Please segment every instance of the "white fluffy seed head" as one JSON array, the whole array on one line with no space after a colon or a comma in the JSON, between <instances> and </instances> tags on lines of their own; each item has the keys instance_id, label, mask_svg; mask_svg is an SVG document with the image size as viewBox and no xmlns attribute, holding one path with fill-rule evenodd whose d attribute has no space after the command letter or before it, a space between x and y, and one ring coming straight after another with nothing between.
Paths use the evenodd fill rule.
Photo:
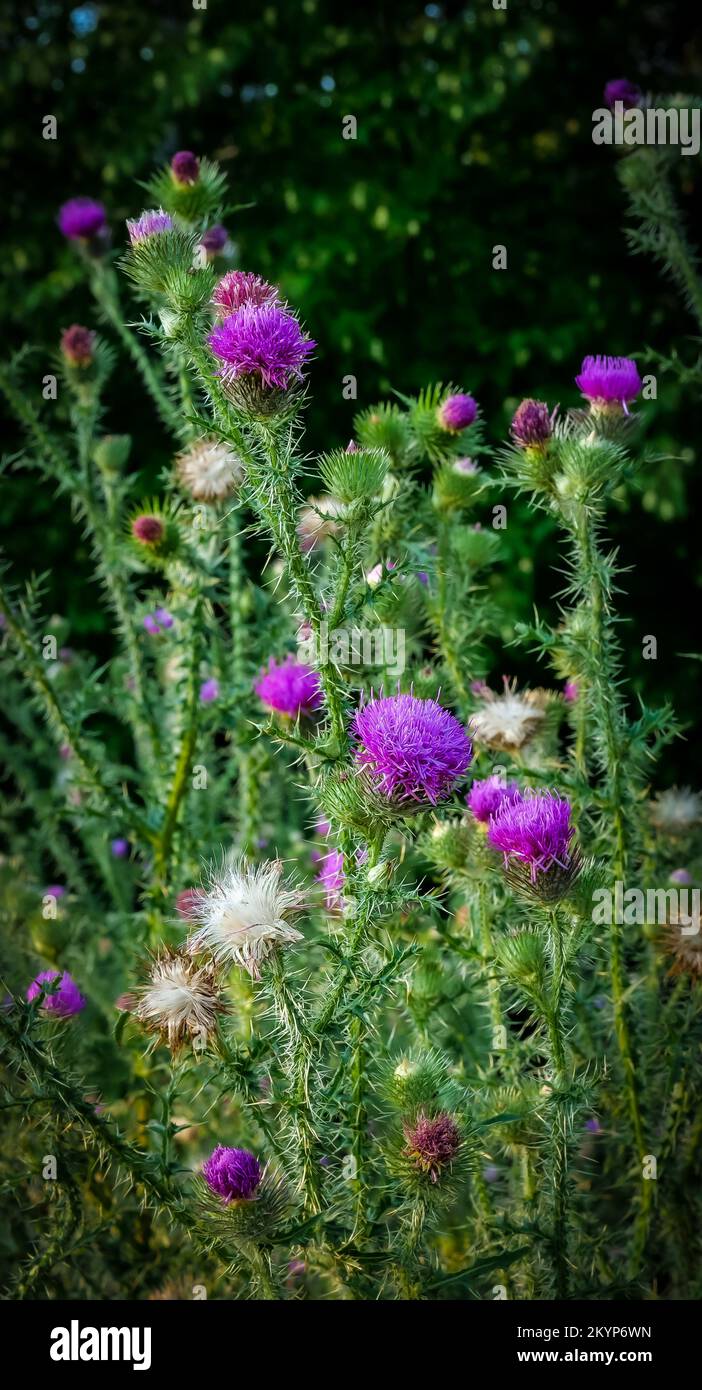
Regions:
<instances>
[{"instance_id":1,"label":"white fluffy seed head","mask_svg":"<svg viewBox=\"0 0 702 1390\"><path fill-rule=\"evenodd\" d=\"M227 861L221 869L212 869L201 897L193 907L193 915L198 925L188 944L190 952L208 951L218 960L226 960L244 966L256 979L260 974L260 966L276 949L291 945L302 939L302 934L290 922L304 907L304 895L282 879L283 866L280 861L268 861L260 865L252 865L243 859Z\"/></svg>"},{"instance_id":2,"label":"white fluffy seed head","mask_svg":"<svg viewBox=\"0 0 702 1390\"><path fill-rule=\"evenodd\" d=\"M197 442L176 457L176 472L181 485L195 500L209 502L224 500L237 490L243 478L243 469L240 458L221 441L206 438Z\"/></svg>"},{"instance_id":3,"label":"white fluffy seed head","mask_svg":"<svg viewBox=\"0 0 702 1390\"><path fill-rule=\"evenodd\" d=\"M651 804L651 816L653 823L659 830L673 835L683 833L693 828L702 819L702 796L688 787L673 787L658 794Z\"/></svg>"},{"instance_id":4,"label":"white fluffy seed head","mask_svg":"<svg viewBox=\"0 0 702 1390\"><path fill-rule=\"evenodd\" d=\"M212 961L205 964L197 963L188 952L183 950L175 951L166 948L153 960L148 981L139 991L135 1015L146 1028L161 1035L172 1049L176 1049L189 1040L206 1047L217 1029L218 1017L225 1007L220 995L216 969Z\"/></svg>"}]
</instances>

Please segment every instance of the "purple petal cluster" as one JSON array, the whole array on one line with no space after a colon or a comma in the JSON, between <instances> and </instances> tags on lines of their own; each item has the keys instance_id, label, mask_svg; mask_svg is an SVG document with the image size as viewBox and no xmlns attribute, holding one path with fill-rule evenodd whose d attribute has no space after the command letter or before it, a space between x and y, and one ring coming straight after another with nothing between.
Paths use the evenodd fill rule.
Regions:
<instances>
[{"instance_id":1,"label":"purple petal cluster","mask_svg":"<svg viewBox=\"0 0 702 1390\"><path fill-rule=\"evenodd\" d=\"M66 202L59 210L58 223L61 232L68 240L88 240L97 235L106 224L106 212L103 204L88 197L77 197Z\"/></svg>"},{"instance_id":2,"label":"purple petal cluster","mask_svg":"<svg viewBox=\"0 0 702 1390\"><path fill-rule=\"evenodd\" d=\"M226 1203L239 1200L249 1200L254 1197L262 1178L262 1170L258 1159L249 1151L218 1145L203 1165L202 1174L209 1188Z\"/></svg>"},{"instance_id":3,"label":"purple petal cluster","mask_svg":"<svg viewBox=\"0 0 702 1390\"><path fill-rule=\"evenodd\" d=\"M508 801L504 801L489 823L488 840L493 847L504 854L506 863L512 856L529 868L531 881L535 882L538 874L546 872L555 865L567 870L570 860L570 843L575 831L570 823L571 807L568 801L549 791L533 791L529 790Z\"/></svg>"},{"instance_id":4,"label":"purple petal cluster","mask_svg":"<svg viewBox=\"0 0 702 1390\"><path fill-rule=\"evenodd\" d=\"M582 394L590 401L607 404L618 404L625 409L628 403L636 398L642 387L642 382L636 363L631 359L622 357L588 356L583 361L581 371L575 380Z\"/></svg>"},{"instance_id":5,"label":"purple petal cluster","mask_svg":"<svg viewBox=\"0 0 702 1390\"><path fill-rule=\"evenodd\" d=\"M26 993L26 998L30 1002L39 996L43 986L58 982L58 988L45 995L42 1007L49 1013L62 1018L68 1018L82 1011L86 1006L87 1000L80 992L76 983L67 971L46 970L40 973L29 986Z\"/></svg>"},{"instance_id":6,"label":"purple petal cluster","mask_svg":"<svg viewBox=\"0 0 702 1390\"><path fill-rule=\"evenodd\" d=\"M186 186L195 184L199 178L199 161L196 155L190 151L177 151L171 159L171 170L176 183Z\"/></svg>"},{"instance_id":7,"label":"purple petal cluster","mask_svg":"<svg viewBox=\"0 0 702 1390\"><path fill-rule=\"evenodd\" d=\"M149 210L142 212L138 219L127 220L127 227L130 239L131 245L135 246L151 236L158 235L173 229L173 222L171 217L161 209L156 210Z\"/></svg>"},{"instance_id":8,"label":"purple petal cluster","mask_svg":"<svg viewBox=\"0 0 702 1390\"><path fill-rule=\"evenodd\" d=\"M443 1113L431 1119L421 1112L414 1123L403 1126L406 1145L405 1153L435 1183L439 1180L442 1170L449 1166L458 1153L461 1141L460 1132L454 1119L449 1114Z\"/></svg>"},{"instance_id":9,"label":"purple petal cluster","mask_svg":"<svg viewBox=\"0 0 702 1390\"><path fill-rule=\"evenodd\" d=\"M297 662L291 654L282 663L278 663L272 657L267 668L254 685L254 689L260 700L271 710L291 718L310 714L318 708L323 699L318 674L304 663Z\"/></svg>"},{"instance_id":10,"label":"purple petal cluster","mask_svg":"<svg viewBox=\"0 0 702 1390\"><path fill-rule=\"evenodd\" d=\"M62 332L60 343L62 355L71 366L86 367L92 363L96 333L81 325L73 324Z\"/></svg>"},{"instance_id":11,"label":"purple petal cluster","mask_svg":"<svg viewBox=\"0 0 702 1390\"><path fill-rule=\"evenodd\" d=\"M252 272L233 270L226 273L218 282L212 296L212 302L220 312L220 316L224 317L237 312L245 305L255 305L276 304L279 299L278 290L265 281L262 277Z\"/></svg>"},{"instance_id":12,"label":"purple petal cluster","mask_svg":"<svg viewBox=\"0 0 702 1390\"><path fill-rule=\"evenodd\" d=\"M342 852L337 850L331 850L323 855L317 855L320 867L315 877L325 890L327 908L331 910L338 909L341 905L345 877Z\"/></svg>"},{"instance_id":13,"label":"purple petal cluster","mask_svg":"<svg viewBox=\"0 0 702 1390\"><path fill-rule=\"evenodd\" d=\"M473 397L466 393L456 393L447 397L438 409L437 414L438 422L442 429L452 432L459 432L472 424L477 416L477 405Z\"/></svg>"},{"instance_id":14,"label":"purple petal cluster","mask_svg":"<svg viewBox=\"0 0 702 1390\"><path fill-rule=\"evenodd\" d=\"M466 772L472 757L472 745L465 729L453 715L432 699L420 699L408 693L376 698L360 708L354 719L353 730L358 740L355 756L358 764L366 769L380 794L399 802L439 802L450 794L457 780Z\"/></svg>"},{"instance_id":15,"label":"purple petal cluster","mask_svg":"<svg viewBox=\"0 0 702 1390\"><path fill-rule=\"evenodd\" d=\"M520 788L516 782L505 783L498 775L492 775L486 779L474 781L466 798L467 805L476 819L483 823L487 823L493 815L497 813L505 801L513 802L520 794Z\"/></svg>"},{"instance_id":16,"label":"purple petal cluster","mask_svg":"<svg viewBox=\"0 0 702 1390\"><path fill-rule=\"evenodd\" d=\"M604 103L612 110L616 103L621 102L626 110L640 106L642 98L641 89L627 78L609 80L606 85L604 91Z\"/></svg>"},{"instance_id":17,"label":"purple petal cluster","mask_svg":"<svg viewBox=\"0 0 702 1390\"><path fill-rule=\"evenodd\" d=\"M244 305L213 330L208 340L213 352L224 363L221 373L226 379L254 375L268 388L286 389L292 381L301 379L306 360L317 344L304 334L295 316L276 304L269 303L258 305L248 303Z\"/></svg>"},{"instance_id":18,"label":"purple petal cluster","mask_svg":"<svg viewBox=\"0 0 702 1390\"><path fill-rule=\"evenodd\" d=\"M147 632L152 635L158 635L164 630L170 629L174 624L174 619L172 615L169 611L162 607L158 607L153 612L146 614L143 620L143 625Z\"/></svg>"},{"instance_id":19,"label":"purple petal cluster","mask_svg":"<svg viewBox=\"0 0 702 1390\"><path fill-rule=\"evenodd\" d=\"M522 448L537 448L543 446L551 436L553 421L546 403L530 398L523 400L514 415L510 430L513 440Z\"/></svg>"},{"instance_id":20,"label":"purple petal cluster","mask_svg":"<svg viewBox=\"0 0 702 1390\"><path fill-rule=\"evenodd\" d=\"M206 230L202 236L200 244L207 252L214 255L222 251L226 245L229 237L228 229L223 224L215 224Z\"/></svg>"}]
</instances>

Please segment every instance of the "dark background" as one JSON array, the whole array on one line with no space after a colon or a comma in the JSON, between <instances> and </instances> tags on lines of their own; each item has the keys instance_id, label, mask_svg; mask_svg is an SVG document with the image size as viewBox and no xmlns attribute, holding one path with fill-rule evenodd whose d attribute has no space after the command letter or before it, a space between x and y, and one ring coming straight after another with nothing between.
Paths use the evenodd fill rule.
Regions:
<instances>
[{"instance_id":1,"label":"dark background","mask_svg":"<svg viewBox=\"0 0 702 1390\"><path fill-rule=\"evenodd\" d=\"M65 199L83 193L105 201L118 244L125 219L142 206L136 183L180 147L217 157L229 173L234 201L256 204L228 222L241 265L280 283L318 342L308 420L310 450L347 442L355 407L341 398L341 378L353 373L362 407L394 388L408 393L431 380L453 381L477 395L494 444L504 438L513 408L524 393L567 406L579 400L572 380L585 353L637 353L647 346L694 356L694 323L654 266L627 254L615 153L591 144L591 118L607 79L626 75L650 92L701 91L702 33L690 7L628 0L565 5L547 0L510 0L507 11L494 11L489 0L464 5L285 3L216 3L199 12L184 0L163 4L121 0L121 4L19 4L0 17L2 242L4 350L28 340L40 348L26 382L37 389L62 327L94 320L76 256L57 233L55 213ZM661 457L642 466L641 482L612 517L612 534L626 566L623 639L628 673L649 701L671 696L683 721L697 715L696 663L679 656L698 647L692 624L699 600L699 402L662 374L658 402L646 406L649 448ZM4 544L18 574L51 570L49 605L69 616L72 644L88 644L103 656L110 646L85 550L63 503L24 473L10 474L3 482ZM559 550L549 525L521 508L511 508L505 590L515 614L527 615L533 600L550 612ZM125 364L113 380L106 428L135 435L133 458L148 491L168 457L168 445ZM680 194L694 241L698 219L697 160L680 159ZM690 780L695 745L688 741L668 753L663 780ZM529 659L508 653L499 667L535 678ZM640 660L642 635L658 636L658 662ZM509 271L491 271L492 246L508 247ZM342 116L358 118L358 140L341 140ZM59 140L42 140L42 117L57 116ZM11 425L5 448L19 446Z\"/></svg>"}]
</instances>

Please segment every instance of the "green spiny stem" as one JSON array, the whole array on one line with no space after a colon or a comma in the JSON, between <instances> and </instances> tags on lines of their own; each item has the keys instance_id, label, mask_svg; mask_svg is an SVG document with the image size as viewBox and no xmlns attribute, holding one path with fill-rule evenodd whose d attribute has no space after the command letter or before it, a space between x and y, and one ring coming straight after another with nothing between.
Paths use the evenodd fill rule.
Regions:
<instances>
[{"instance_id":1,"label":"green spiny stem","mask_svg":"<svg viewBox=\"0 0 702 1390\"><path fill-rule=\"evenodd\" d=\"M419 1266L419 1258L427 1212L425 1203L420 1199L415 1199L408 1214L404 1219L400 1247L400 1259L396 1266L396 1276L400 1293L403 1300L414 1301L421 1299L422 1293Z\"/></svg>"},{"instance_id":2,"label":"green spiny stem","mask_svg":"<svg viewBox=\"0 0 702 1390\"><path fill-rule=\"evenodd\" d=\"M6 628L21 651L25 660L27 677L43 703L51 725L60 743L69 746L86 782L91 789L119 820L126 820L135 835L148 843L155 843L156 833L127 798L123 800L115 796L105 784L83 740L78 738L65 717L51 685L36 655L30 636L18 620L6 595L0 585L0 612L4 615Z\"/></svg>"},{"instance_id":3,"label":"green spiny stem","mask_svg":"<svg viewBox=\"0 0 702 1390\"><path fill-rule=\"evenodd\" d=\"M91 287L95 298L106 318L122 342L135 365L147 390L151 396L162 421L173 434L180 436L183 430L183 418L168 394L160 370L151 359L136 335L126 324L120 303L117 279L111 267L99 261L91 263Z\"/></svg>"},{"instance_id":4,"label":"green spiny stem","mask_svg":"<svg viewBox=\"0 0 702 1390\"><path fill-rule=\"evenodd\" d=\"M492 937L490 907L490 894L488 885L482 878L477 885L477 898L481 951L484 967L487 975L488 989L488 1004L493 1035L492 1048L501 1050L499 1040L505 1030L503 1016L499 981L495 971L494 952Z\"/></svg>"},{"instance_id":5,"label":"green spiny stem","mask_svg":"<svg viewBox=\"0 0 702 1390\"><path fill-rule=\"evenodd\" d=\"M586 582L590 607L591 675L591 697L594 716L603 746L606 784L607 815L611 825L612 869L614 879L625 883L629 862L629 847L626 819L628 800L625 773L626 748L622 713L611 674L611 655L607 638L608 596L602 580L603 561L597 543L597 518L583 506L577 510L572 530L578 553L579 571ZM646 1242L652 1203L652 1185L643 1176L646 1147L626 1001L622 935L616 912L612 913L609 937L610 976L613 1001L615 1033L623 1071L630 1119L641 1173L639 1198L640 1206L635 1230L631 1269L637 1271Z\"/></svg>"},{"instance_id":6,"label":"green spiny stem","mask_svg":"<svg viewBox=\"0 0 702 1390\"><path fill-rule=\"evenodd\" d=\"M267 973L286 1044L286 1050L283 1061L289 1088L288 1101L288 1113L295 1141L295 1156L298 1167L298 1175L305 1209L312 1214L320 1213L322 1206L320 1172L317 1138L313 1124L309 1091L310 1073L313 1064L314 1044L297 1000L288 985L278 954L271 958Z\"/></svg>"},{"instance_id":7,"label":"green spiny stem","mask_svg":"<svg viewBox=\"0 0 702 1390\"><path fill-rule=\"evenodd\" d=\"M551 1099L550 1166L553 1195L553 1213L551 1245L554 1268L556 1297L565 1298L568 1294L568 1175L569 1121L565 1091L568 1084L567 1054L562 1005L566 974L563 929L557 908L549 914L549 940L552 958L551 987L547 1019L550 1055L553 1077L553 1094Z\"/></svg>"},{"instance_id":8,"label":"green spiny stem","mask_svg":"<svg viewBox=\"0 0 702 1390\"><path fill-rule=\"evenodd\" d=\"M639 164L644 157L650 168L650 183L647 189L637 184L630 186L626 176L628 172L626 162L622 166L621 175L634 214L643 226L629 231L629 241L637 250L654 255L678 284L689 307L697 321L698 327L702 329L702 283L699 276L697 258L688 241L680 211L676 203L664 155L643 150L637 153Z\"/></svg>"},{"instance_id":9,"label":"green spiny stem","mask_svg":"<svg viewBox=\"0 0 702 1390\"><path fill-rule=\"evenodd\" d=\"M356 1017L351 1022L351 1076L352 1152L354 1160L355 1219L354 1238L357 1245L363 1244L368 1226L366 1207L366 1179L367 1117L365 1095L366 1088L365 1081L366 1068L365 1031L362 1021Z\"/></svg>"}]
</instances>

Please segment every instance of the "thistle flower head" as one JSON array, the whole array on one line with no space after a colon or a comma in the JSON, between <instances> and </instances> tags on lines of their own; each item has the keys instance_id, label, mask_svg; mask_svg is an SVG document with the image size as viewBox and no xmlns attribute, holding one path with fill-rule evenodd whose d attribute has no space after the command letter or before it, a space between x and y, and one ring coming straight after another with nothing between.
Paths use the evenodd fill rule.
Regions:
<instances>
[{"instance_id":1,"label":"thistle flower head","mask_svg":"<svg viewBox=\"0 0 702 1390\"><path fill-rule=\"evenodd\" d=\"M336 850L332 850L318 857L320 866L315 877L325 890L326 905L329 910L338 909L342 904L342 894L345 882L344 861L343 852Z\"/></svg>"},{"instance_id":2,"label":"thistle flower head","mask_svg":"<svg viewBox=\"0 0 702 1390\"><path fill-rule=\"evenodd\" d=\"M199 177L199 160L192 151L178 151L172 156L170 167L175 182L181 186L190 186L196 183Z\"/></svg>"},{"instance_id":3,"label":"thistle flower head","mask_svg":"<svg viewBox=\"0 0 702 1390\"><path fill-rule=\"evenodd\" d=\"M496 849L502 851L507 863L511 857L528 867L532 883L536 882L537 876L550 870L554 866L567 871L571 860L570 845L575 829L570 825L571 807L568 801L549 791L534 791L528 790L509 800L504 800L489 822L488 841Z\"/></svg>"},{"instance_id":4,"label":"thistle flower head","mask_svg":"<svg viewBox=\"0 0 702 1390\"><path fill-rule=\"evenodd\" d=\"M522 748L540 728L545 716L545 707L548 697L546 692L539 690L517 692L515 683L505 679L503 693L499 695L483 684L479 692L483 702L475 711L471 718L471 730L476 740L496 749L506 750Z\"/></svg>"},{"instance_id":5,"label":"thistle flower head","mask_svg":"<svg viewBox=\"0 0 702 1390\"><path fill-rule=\"evenodd\" d=\"M219 683L216 679L211 677L200 684L199 697L200 702L206 704L214 702L218 699L220 691Z\"/></svg>"},{"instance_id":6,"label":"thistle flower head","mask_svg":"<svg viewBox=\"0 0 702 1390\"><path fill-rule=\"evenodd\" d=\"M205 1047L216 1032L219 1015L225 1010L218 986L216 967L212 962L199 965L187 951L166 948L154 960L150 968L148 982L140 988L134 1014L147 1029L158 1034L174 1052L189 1040L198 1040Z\"/></svg>"},{"instance_id":7,"label":"thistle flower head","mask_svg":"<svg viewBox=\"0 0 702 1390\"><path fill-rule=\"evenodd\" d=\"M606 84L604 90L604 103L612 110L616 103L621 102L627 110L640 106L642 99L641 89L627 78L611 79Z\"/></svg>"},{"instance_id":8,"label":"thistle flower head","mask_svg":"<svg viewBox=\"0 0 702 1390\"><path fill-rule=\"evenodd\" d=\"M69 366L84 367L90 366L92 362L96 333L81 325L73 324L62 333L60 344L61 353Z\"/></svg>"},{"instance_id":9,"label":"thistle flower head","mask_svg":"<svg viewBox=\"0 0 702 1390\"><path fill-rule=\"evenodd\" d=\"M511 781L506 783L499 775L495 774L485 779L474 781L466 798L467 804L476 820L486 824L492 816L496 814L505 801L514 801L520 793L518 783Z\"/></svg>"},{"instance_id":10,"label":"thistle flower head","mask_svg":"<svg viewBox=\"0 0 702 1390\"><path fill-rule=\"evenodd\" d=\"M212 438L204 438L193 444L176 456L175 464L177 476L181 485L195 500L207 502L221 501L232 495L240 486L243 476L243 467L238 455L222 442Z\"/></svg>"},{"instance_id":11,"label":"thistle flower head","mask_svg":"<svg viewBox=\"0 0 702 1390\"><path fill-rule=\"evenodd\" d=\"M193 887L189 887L180 891L177 896L175 902L175 907L177 912L180 917L186 920L195 920L195 904L199 901L202 896L203 890Z\"/></svg>"},{"instance_id":12,"label":"thistle flower head","mask_svg":"<svg viewBox=\"0 0 702 1390\"><path fill-rule=\"evenodd\" d=\"M134 538L142 545L152 547L158 546L165 536L165 524L162 518L158 516L144 513L136 516L132 522L131 530Z\"/></svg>"},{"instance_id":13,"label":"thistle flower head","mask_svg":"<svg viewBox=\"0 0 702 1390\"><path fill-rule=\"evenodd\" d=\"M334 497L324 495L317 498L310 498L308 504L300 509L297 529L302 549L307 553L327 537L337 535L340 529L338 518L344 510L341 502Z\"/></svg>"},{"instance_id":14,"label":"thistle flower head","mask_svg":"<svg viewBox=\"0 0 702 1390\"><path fill-rule=\"evenodd\" d=\"M642 381L636 364L632 359L620 357L588 356L583 361L581 371L575 380L582 394L594 405L600 408L618 406L627 412L629 403L634 400L642 388Z\"/></svg>"},{"instance_id":15,"label":"thistle flower head","mask_svg":"<svg viewBox=\"0 0 702 1390\"><path fill-rule=\"evenodd\" d=\"M116 837L111 842L111 852L114 857L120 859L126 858L129 853L130 845L128 839L121 837Z\"/></svg>"},{"instance_id":16,"label":"thistle flower head","mask_svg":"<svg viewBox=\"0 0 702 1390\"><path fill-rule=\"evenodd\" d=\"M254 1198L263 1176L263 1171L257 1158L250 1151L218 1145L202 1166L202 1175L209 1188L227 1204L236 1201L247 1201Z\"/></svg>"},{"instance_id":17,"label":"thistle flower head","mask_svg":"<svg viewBox=\"0 0 702 1390\"><path fill-rule=\"evenodd\" d=\"M136 246L147 238L167 232L173 229L172 217L160 208L156 210L148 210L141 213L138 219L127 219L127 227L131 245Z\"/></svg>"},{"instance_id":18,"label":"thistle flower head","mask_svg":"<svg viewBox=\"0 0 702 1390\"><path fill-rule=\"evenodd\" d=\"M229 237L228 229L223 224L215 224L204 232L201 238L200 245L208 255L213 256L222 252L227 244Z\"/></svg>"},{"instance_id":19,"label":"thistle flower head","mask_svg":"<svg viewBox=\"0 0 702 1390\"><path fill-rule=\"evenodd\" d=\"M551 437L553 429L553 417L545 403L531 398L523 400L514 415L510 429L513 440L520 448L542 448Z\"/></svg>"},{"instance_id":20,"label":"thistle flower head","mask_svg":"<svg viewBox=\"0 0 702 1390\"><path fill-rule=\"evenodd\" d=\"M437 409L437 420L441 429L450 432L457 433L471 425L477 417L477 405L473 397L466 393L454 393L446 398Z\"/></svg>"},{"instance_id":21,"label":"thistle flower head","mask_svg":"<svg viewBox=\"0 0 702 1390\"><path fill-rule=\"evenodd\" d=\"M660 832L673 836L688 833L702 818L702 795L688 787L672 787L658 794L651 803L650 813L653 824Z\"/></svg>"},{"instance_id":22,"label":"thistle flower head","mask_svg":"<svg viewBox=\"0 0 702 1390\"><path fill-rule=\"evenodd\" d=\"M39 973L26 991L26 998L30 1002L41 994L43 986L55 984L56 988L45 994L42 1007L46 1012L61 1018L68 1018L82 1011L86 1006L87 1000L80 992L76 983L70 974L66 971L47 970Z\"/></svg>"},{"instance_id":23,"label":"thistle flower head","mask_svg":"<svg viewBox=\"0 0 702 1390\"><path fill-rule=\"evenodd\" d=\"M305 362L317 344L304 334L296 317L278 305L269 302L262 304L246 303L236 312L229 315L209 336L208 341L213 352L223 365L219 372L225 380L235 380L241 377L254 377L266 387L284 390L294 381L302 379Z\"/></svg>"},{"instance_id":24,"label":"thistle flower head","mask_svg":"<svg viewBox=\"0 0 702 1390\"><path fill-rule=\"evenodd\" d=\"M447 797L460 777L466 772L472 756L472 746L465 729L453 715L432 699L420 699L411 694L374 698L358 710L353 723L353 731L358 741L355 753L356 762L365 770L378 793L398 803L437 803Z\"/></svg>"},{"instance_id":25,"label":"thistle flower head","mask_svg":"<svg viewBox=\"0 0 702 1390\"><path fill-rule=\"evenodd\" d=\"M580 687L578 682L574 680L569 680L565 682L563 690L563 696L566 702L570 704L576 704L580 696Z\"/></svg>"},{"instance_id":26,"label":"thistle flower head","mask_svg":"<svg viewBox=\"0 0 702 1390\"><path fill-rule=\"evenodd\" d=\"M321 705L322 695L318 674L308 666L298 661L290 654L279 664L271 657L268 667L254 684L254 690L264 705L271 710L292 719L310 715Z\"/></svg>"},{"instance_id":27,"label":"thistle flower head","mask_svg":"<svg viewBox=\"0 0 702 1390\"><path fill-rule=\"evenodd\" d=\"M87 197L77 197L66 202L59 210L58 222L60 230L67 239L85 241L94 237L104 228L106 221L106 212L102 203Z\"/></svg>"},{"instance_id":28,"label":"thistle flower head","mask_svg":"<svg viewBox=\"0 0 702 1390\"><path fill-rule=\"evenodd\" d=\"M198 926L189 942L190 952L209 951L215 958L244 966L255 979L259 977L261 964L276 950L293 944L302 939L302 934L291 925L291 918L301 911L304 905L303 893L282 881L283 865L278 861L268 861L260 865L252 865L241 858L211 872L209 884L192 904L192 917Z\"/></svg>"},{"instance_id":29,"label":"thistle flower head","mask_svg":"<svg viewBox=\"0 0 702 1390\"><path fill-rule=\"evenodd\" d=\"M252 272L233 270L227 272L219 281L212 295L212 303L215 307L218 318L224 318L238 311L246 305L257 306L277 304L279 300L279 291L269 284L260 276Z\"/></svg>"},{"instance_id":30,"label":"thistle flower head","mask_svg":"<svg viewBox=\"0 0 702 1390\"><path fill-rule=\"evenodd\" d=\"M413 1123L402 1126L406 1143L405 1154L420 1171L428 1176L433 1184L438 1182L444 1170L450 1166L458 1154L461 1144L461 1135L455 1120L449 1113L442 1113L430 1119L422 1110Z\"/></svg>"},{"instance_id":31,"label":"thistle flower head","mask_svg":"<svg viewBox=\"0 0 702 1390\"><path fill-rule=\"evenodd\" d=\"M674 975L686 974L694 981L702 981L702 924L698 913L694 916L689 916L684 919L676 914L669 923L663 938L663 945L672 958L670 973Z\"/></svg>"}]
</instances>

